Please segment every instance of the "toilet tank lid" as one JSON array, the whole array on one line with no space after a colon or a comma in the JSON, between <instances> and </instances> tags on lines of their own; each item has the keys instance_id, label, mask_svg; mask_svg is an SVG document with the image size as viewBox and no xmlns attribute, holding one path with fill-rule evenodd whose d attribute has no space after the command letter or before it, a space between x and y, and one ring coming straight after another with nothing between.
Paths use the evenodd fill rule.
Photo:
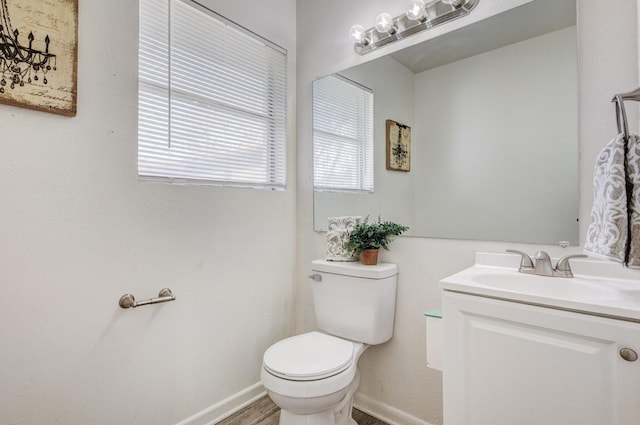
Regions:
<instances>
[{"instance_id":1,"label":"toilet tank lid","mask_svg":"<svg viewBox=\"0 0 640 425\"><path fill-rule=\"evenodd\" d=\"M398 271L396 264L388 263L379 263L376 265L363 265L359 262L339 262L323 260L314 260L312 263L312 270L318 272L323 272L355 277L359 277L373 279L381 279L396 275Z\"/></svg>"}]
</instances>

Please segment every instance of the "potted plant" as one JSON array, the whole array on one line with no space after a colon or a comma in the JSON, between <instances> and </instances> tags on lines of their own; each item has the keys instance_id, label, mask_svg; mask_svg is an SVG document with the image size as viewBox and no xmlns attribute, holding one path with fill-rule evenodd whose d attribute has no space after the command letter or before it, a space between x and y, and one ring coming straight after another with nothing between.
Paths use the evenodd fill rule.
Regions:
<instances>
[{"instance_id":1,"label":"potted plant","mask_svg":"<svg viewBox=\"0 0 640 425\"><path fill-rule=\"evenodd\" d=\"M373 265L377 264L378 255L380 247L389 250L388 246L394 238L410 228L388 221L382 221L379 216L377 222L369 222L367 217L355 225L352 230L347 233L347 240L344 246L345 250L351 253L355 256L359 256L363 265Z\"/></svg>"}]
</instances>

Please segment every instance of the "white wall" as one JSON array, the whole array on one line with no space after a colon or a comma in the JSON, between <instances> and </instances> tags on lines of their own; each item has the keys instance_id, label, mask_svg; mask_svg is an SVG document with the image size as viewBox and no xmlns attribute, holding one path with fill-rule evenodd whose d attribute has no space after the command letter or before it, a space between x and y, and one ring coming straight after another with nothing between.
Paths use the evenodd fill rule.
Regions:
<instances>
[{"instance_id":1,"label":"white wall","mask_svg":"<svg viewBox=\"0 0 640 425\"><path fill-rule=\"evenodd\" d=\"M296 5L294 0L235 2L220 0L204 1L213 9L289 50L289 184L286 192L175 186L137 181L137 1L117 0L109 2L79 1L78 114L74 119L0 104L3 133L0 147L0 424L58 424L175 424L217 404L204 416L210 419L234 404L223 401L259 382L259 371L264 348L293 331L295 246L295 124ZM178 298L175 302L123 311L117 304L121 295L130 292L140 300L156 296L162 287L170 287Z\"/></svg>"},{"instance_id":2,"label":"white wall","mask_svg":"<svg viewBox=\"0 0 640 425\"><path fill-rule=\"evenodd\" d=\"M439 279L472 264L474 252L479 250L499 252L507 248L520 248L532 252L542 248L554 255L565 253L558 247L533 245L412 238L399 238L392 246L392 250L383 254L383 260L397 263L400 269L395 333L394 338L385 345L374 347L365 352L361 361L362 381L358 397L359 403L402 424L442 424L441 387L441 374L425 367L424 310L440 306ZM343 69L385 53L385 49L363 58L353 53L347 30L355 23L371 24L377 14L385 10L394 15L401 14L405 1L359 0L344 2L337 0L318 1L300 0L298 4L298 121L298 258L297 331L315 327L310 296L305 278L311 260L324 254L324 235L313 232L311 140L311 83L314 78ZM622 0L614 2L579 0L578 32L579 36L579 92L580 184L580 236L584 236L592 203L592 172L596 155L615 132L615 118L610 100L614 93L635 88L638 84L637 19L636 0ZM483 0L466 23L515 5L516 1L498 0ZM386 50L396 50L431 36L427 34L399 42ZM464 24L462 19L437 29L433 34Z\"/></svg>"}]
</instances>

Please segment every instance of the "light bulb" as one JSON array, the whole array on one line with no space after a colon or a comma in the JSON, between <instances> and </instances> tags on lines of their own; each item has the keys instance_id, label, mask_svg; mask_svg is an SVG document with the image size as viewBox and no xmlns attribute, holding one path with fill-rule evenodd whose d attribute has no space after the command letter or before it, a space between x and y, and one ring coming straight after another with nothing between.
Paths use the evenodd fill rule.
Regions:
<instances>
[{"instance_id":1,"label":"light bulb","mask_svg":"<svg viewBox=\"0 0 640 425\"><path fill-rule=\"evenodd\" d=\"M375 27L377 31L381 33L386 33L393 34L398 30L393 23L393 19L391 15L387 13L380 13L376 19L376 23Z\"/></svg>"},{"instance_id":2,"label":"light bulb","mask_svg":"<svg viewBox=\"0 0 640 425\"><path fill-rule=\"evenodd\" d=\"M350 32L351 37L358 43L363 44L367 44L366 41L365 30L363 26L359 25L355 25L351 27Z\"/></svg>"},{"instance_id":3,"label":"light bulb","mask_svg":"<svg viewBox=\"0 0 640 425\"><path fill-rule=\"evenodd\" d=\"M411 0L408 6L406 13L407 18L411 20L420 20L424 19L425 5L423 0Z\"/></svg>"},{"instance_id":4,"label":"light bulb","mask_svg":"<svg viewBox=\"0 0 640 425\"><path fill-rule=\"evenodd\" d=\"M441 0L443 4L451 5L455 2L457 1L455 0Z\"/></svg>"}]
</instances>

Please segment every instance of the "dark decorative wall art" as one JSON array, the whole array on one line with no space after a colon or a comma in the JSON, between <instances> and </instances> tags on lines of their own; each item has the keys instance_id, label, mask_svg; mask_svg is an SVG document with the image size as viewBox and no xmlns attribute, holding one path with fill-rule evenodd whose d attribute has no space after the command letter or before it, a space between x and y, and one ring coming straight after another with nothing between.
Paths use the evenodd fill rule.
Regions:
<instances>
[{"instance_id":1,"label":"dark decorative wall art","mask_svg":"<svg viewBox=\"0 0 640 425\"><path fill-rule=\"evenodd\" d=\"M78 20L78 0L0 0L0 103L71 116L76 116L77 78L77 42Z\"/></svg>"},{"instance_id":2,"label":"dark decorative wall art","mask_svg":"<svg viewBox=\"0 0 640 425\"><path fill-rule=\"evenodd\" d=\"M411 127L392 120L386 120L386 169L391 170L403 171L407 172L410 171L411 153Z\"/></svg>"}]
</instances>

